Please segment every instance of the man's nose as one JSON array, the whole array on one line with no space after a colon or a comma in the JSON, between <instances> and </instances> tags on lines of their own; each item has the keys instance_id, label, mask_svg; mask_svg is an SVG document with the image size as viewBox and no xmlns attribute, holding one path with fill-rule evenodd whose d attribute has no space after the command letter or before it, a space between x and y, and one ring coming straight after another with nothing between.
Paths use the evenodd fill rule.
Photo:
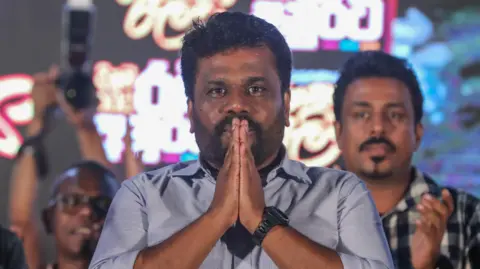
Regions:
<instances>
[{"instance_id":1,"label":"man's nose","mask_svg":"<svg viewBox=\"0 0 480 269\"><path fill-rule=\"evenodd\" d=\"M374 137L380 137L384 135L388 124L388 121L382 113L377 113L373 114L371 122L371 135Z\"/></svg>"},{"instance_id":2,"label":"man's nose","mask_svg":"<svg viewBox=\"0 0 480 269\"><path fill-rule=\"evenodd\" d=\"M224 112L226 113L235 114L246 114L250 113L250 106L246 97L243 93L243 91L237 90L239 91L234 91L228 96L226 100L226 104L224 108Z\"/></svg>"},{"instance_id":3,"label":"man's nose","mask_svg":"<svg viewBox=\"0 0 480 269\"><path fill-rule=\"evenodd\" d=\"M93 211L92 205L91 205L87 203L79 205L78 212L77 214L83 216L87 218L89 218L93 217L94 209Z\"/></svg>"}]
</instances>

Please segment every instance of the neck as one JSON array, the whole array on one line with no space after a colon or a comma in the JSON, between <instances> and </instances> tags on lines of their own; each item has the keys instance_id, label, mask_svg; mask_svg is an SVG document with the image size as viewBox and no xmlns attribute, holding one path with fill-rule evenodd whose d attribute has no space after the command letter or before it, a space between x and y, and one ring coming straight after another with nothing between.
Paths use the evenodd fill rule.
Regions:
<instances>
[{"instance_id":1,"label":"neck","mask_svg":"<svg viewBox=\"0 0 480 269\"><path fill-rule=\"evenodd\" d=\"M361 177L369 190L376 205L377 210L380 215L387 213L393 209L403 198L408 187L410 183L411 177L411 169L407 169L401 173L392 176L388 178L380 179L372 179L365 177Z\"/></svg>"},{"instance_id":2,"label":"neck","mask_svg":"<svg viewBox=\"0 0 480 269\"><path fill-rule=\"evenodd\" d=\"M273 163L279 155L280 149L276 150L274 154L273 154L269 157L261 164L256 166L258 171L259 170L260 170L267 167Z\"/></svg>"},{"instance_id":3,"label":"neck","mask_svg":"<svg viewBox=\"0 0 480 269\"><path fill-rule=\"evenodd\" d=\"M58 254L57 255L56 259L57 263L57 266L59 266L55 269L87 269L89 265L90 261L90 260L84 258L72 259L64 255Z\"/></svg>"}]
</instances>

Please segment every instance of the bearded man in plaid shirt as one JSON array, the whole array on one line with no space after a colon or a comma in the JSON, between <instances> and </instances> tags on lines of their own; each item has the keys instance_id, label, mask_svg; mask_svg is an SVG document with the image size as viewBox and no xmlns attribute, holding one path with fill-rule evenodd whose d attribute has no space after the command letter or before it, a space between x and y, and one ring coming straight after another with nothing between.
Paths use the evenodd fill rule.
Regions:
<instances>
[{"instance_id":1,"label":"bearded man in plaid shirt","mask_svg":"<svg viewBox=\"0 0 480 269\"><path fill-rule=\"evenodd\" d=\"M382 219L385 233L389 242L394 262L398 269L434 269L438 268L467 269L480 268L480 203L478 199L462 191L437 185L430 177L413 167L411 162L413 154L420 145L423 133L423 127L421 123L423 108L423 97L415 74L406 61L394 57L382 52L367 51L356 54L345 63L335 87L333 98L336 121L335 125L338 144L343 153L346 169L357 174L363 180L371 193Z\"/></svg>"}]
</instances>

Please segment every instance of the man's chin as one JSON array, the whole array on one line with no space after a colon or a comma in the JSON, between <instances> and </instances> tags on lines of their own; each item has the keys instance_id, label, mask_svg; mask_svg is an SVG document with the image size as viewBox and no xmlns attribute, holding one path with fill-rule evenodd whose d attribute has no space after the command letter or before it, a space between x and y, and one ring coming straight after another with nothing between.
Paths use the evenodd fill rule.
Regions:
<instances>
[{"instance_id":1,"label":"man's chin","mask_svg":"<svg viewBox=\"0 0 480 269\"><path fill-rule=\"evenodd\" d=\"M372 172L368 173L362 173L363 175L369 179L374 180L383 180L387 179L392 176L392 173L386 172Z\"/></svg>"},{"instance_id":2,"label":"man's chin","mask_svg":"<svg viewBox=\"0 0 480 269\"><path fill-rule=\"evenodd\" d=\"M359 177L360 175L363 179L364 178L372 180L382 180L387 179L393 175L393 173L391 169L381 169L375 168L373 169L361 169Z\"/></svg>"}]
</instances>

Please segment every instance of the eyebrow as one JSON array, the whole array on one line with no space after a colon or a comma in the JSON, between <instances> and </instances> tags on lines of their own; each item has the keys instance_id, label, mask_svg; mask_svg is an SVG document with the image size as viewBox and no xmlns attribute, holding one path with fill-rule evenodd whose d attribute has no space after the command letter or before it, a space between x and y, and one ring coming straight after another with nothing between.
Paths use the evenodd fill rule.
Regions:
<instances>
[{"instance_id":1,"label":"eyebrow","mask_svg":"<svg viewBox=\"0 0 480 269\"><path fill-rule=\"evenodd\" d=\"M264 82L267 80L263 77L259 76L253 76L245 78L242 84L247 85L249 85L260 82ZM207 84L215 86L218 86L225 87L227 84L223 78L218 78L220 79L216 79L207 81Z\"/></svg>"},{"instance_id":2,"label":"eyebrow","mask_svg":"<svg viewBox=\"0 0 480 269\"><path fill-rule=\"evenodd\" d=\"M362 101L355 101L357 102L353 102L353 106L367 107L371 107L371 106L368 102Z\"/></svg>"},{"instance_id":3,"label":"eyebrow","mask_svg":"<svg viewBox=\"0 0 480 269\"><path fill-rule=\"evenodd\" d=\"M264 82L267 80L264 77L256 76L252 77L249 77L246 79L244 84L249 85L259 82Z\"/></svg>"},{"instance_id":4,"label":"eyebrow","mask_svg":"<svg viewBox=\"0 0 480 269\"><path fill-rule=\"evenodd\" d=\"M207 84L215 86L218 86L225 87L226 85L225 81L222 79L214 79L216 80L211 80L207 81Z\"/></svg>"},{"instance_id":5,"label":"eyebrow","mask_svg":"<svg viewBox=\"0 0 480 269\"><path fill-rule=\"evenodd\" d=\"M387 108L405 108L405 105L402 103L388 103L387 106Z\"/></svg>"},{"instance_id":6,"label":"eyebrow","mask_svg":"<svg viewBox=\"0 0 480 269\"><path fill-rule=\"evenodd\" d=\"M386 106L388 108L405 108L405 105L402 103L394 102L396 103L387 103ZM371 104L365 101L356 101L358 102L353 102L354 107L355 106L364 107L371 107Z\"/></svg>"}]
</instances>

